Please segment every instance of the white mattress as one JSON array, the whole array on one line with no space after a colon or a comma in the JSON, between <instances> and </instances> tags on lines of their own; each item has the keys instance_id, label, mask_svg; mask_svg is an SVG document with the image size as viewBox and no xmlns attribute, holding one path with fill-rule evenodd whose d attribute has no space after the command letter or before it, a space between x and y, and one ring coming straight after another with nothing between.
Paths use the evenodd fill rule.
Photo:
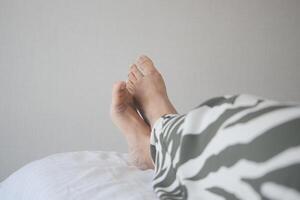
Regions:
<instances>
[{"instance_id":1,"label":"white mattress","mask_svg":"<svg viewBox=\"0 0 300 200\"><path fill-rule=\"evenodd\" d=\"M152 170L141 171L129 164L127 154L111 152L77 152L56 154L31 163L25 166L17 171L1 183L0 188L0 200L84 200L115 199L142 200L140 199L150 200L157 199L152 189L151 182L153 174Z\"/></svg>"}]
</instances>

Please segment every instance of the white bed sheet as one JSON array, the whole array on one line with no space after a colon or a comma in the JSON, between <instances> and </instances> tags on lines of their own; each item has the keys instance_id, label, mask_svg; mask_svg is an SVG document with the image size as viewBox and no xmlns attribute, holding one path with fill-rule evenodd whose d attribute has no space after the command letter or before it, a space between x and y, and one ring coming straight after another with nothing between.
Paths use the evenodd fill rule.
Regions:
<instances>
[{"instance_id":1,"label":"white bed sheet","mask_svg":"<svg viewBox=\"0 0 300 200\"><path fill-rule=\"evenodd\" d=\"M152 170L141 171L135 167L130 165L128 161L128 155L114 152L104 152L98 151L94 152L88 151L76 152L56 154L28 164L14 173L0 184L0 199L3 200L97 200L102 199L143 200L152 200L157 199L152 189L151 181L153 174Z\"/></svg>"}]
</instances>

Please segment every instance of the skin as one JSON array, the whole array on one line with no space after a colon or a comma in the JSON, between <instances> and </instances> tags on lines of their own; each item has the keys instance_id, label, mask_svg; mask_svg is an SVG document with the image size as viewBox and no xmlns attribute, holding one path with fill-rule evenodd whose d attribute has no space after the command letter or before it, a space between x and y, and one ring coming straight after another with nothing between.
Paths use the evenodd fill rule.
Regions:
<instances>
[{"instance_id":1,"label":"skin","mask_svg":"<svg viewBox=\"0 0 300 200\"><path fill-rule=\"evenodd\" d=\"M141 169L150 169L154 167L150 154L150 133L155 121L165 114L173 114L177 113L170 101L168 97L164 81L161 75L152 62L147 56L140 56L132 66L129 71L127 83L120 81L115 83L112 90L112 100L110 112L112 120L114 123L120 130L126 138L128 144L130 157L134 165Z\"/></svg>"},{"instance_id":2,"label":"skin","mask_svg":"<svg viewBox=\"0 0 300 200\"><path fill-rule=\"evenodd\" d=\"M151 59L146 56L140 56L135 63L131 66L129 76L127 87L129 91L133 96L142 112L152 127L158 118L166 114L176 114L177 112L168 97L166 87L163 79L161 75L157 69L154 65Z\"/></svg>"},{"instance_id":3,"label":"skin","mask_svg":"<svg viewBox=\"0 0 300 200\"><path fill-rule=\"evenodd\" d=\"M115 83L112 90L112 99L111 108L110 112L112 120L114 123L124 135L128 143L129 153L132 163L139 168L143 170L153 168L153 164L150 155L149 144L150 146L150 128L139 115L133 103L133 98L126 88L126 83L121 81Z\"/></svg>"}]
</instances>

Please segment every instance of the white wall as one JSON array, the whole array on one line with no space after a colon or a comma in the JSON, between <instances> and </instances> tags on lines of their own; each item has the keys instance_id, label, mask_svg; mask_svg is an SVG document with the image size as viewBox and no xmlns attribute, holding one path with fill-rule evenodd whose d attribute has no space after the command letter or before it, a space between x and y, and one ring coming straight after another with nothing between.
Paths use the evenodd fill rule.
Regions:
<instances>
[{"instance_id":1,"label":"white wall","mask_svg":"<svg viewBox=\"0 0 300 200\"><path fill-rule=\"evenodd\" d=\"M112 83L116 80L126 79L128 66L138 54L145 53L152 57L165 76L170 95L179 111L184 112L209 97L229 93L251 93L281 100L300 101L300 0L229 0L225 1L197 0L180 1L168 0L161 1L131 0L108 1L96 0L0 0L0 180L30 161L58 152L86 150L105 150L126 151L126 143L110 121L108 113L110 101L110 91Z\"/></svg>"}]
</instances>

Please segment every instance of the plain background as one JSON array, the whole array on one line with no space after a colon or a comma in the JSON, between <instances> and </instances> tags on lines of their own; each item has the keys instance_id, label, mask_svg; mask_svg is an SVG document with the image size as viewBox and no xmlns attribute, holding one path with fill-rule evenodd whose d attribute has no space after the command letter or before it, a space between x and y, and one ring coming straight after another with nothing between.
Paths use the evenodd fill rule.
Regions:
<instances>
[{"instance_id":1,"label":"plain background","mask_svg":"<svg viewBox=\"0 0 300 200\"><path fill-rule=\"evenodd\" d=\"M111 87L114 81L126 79L128 67L140 53L151 56L165 77L171 99L180 112L186 112L207 98L218 95L240 93L250 93L278 100L300 101L300 0L188 0L184 1L164 0L121 0L117 1L111 0L0 0L0 181L26 163L51 154L61 152L89 150L126 151L126 141L110 121L109 114Z\"/></svg>"}]
</instances>

